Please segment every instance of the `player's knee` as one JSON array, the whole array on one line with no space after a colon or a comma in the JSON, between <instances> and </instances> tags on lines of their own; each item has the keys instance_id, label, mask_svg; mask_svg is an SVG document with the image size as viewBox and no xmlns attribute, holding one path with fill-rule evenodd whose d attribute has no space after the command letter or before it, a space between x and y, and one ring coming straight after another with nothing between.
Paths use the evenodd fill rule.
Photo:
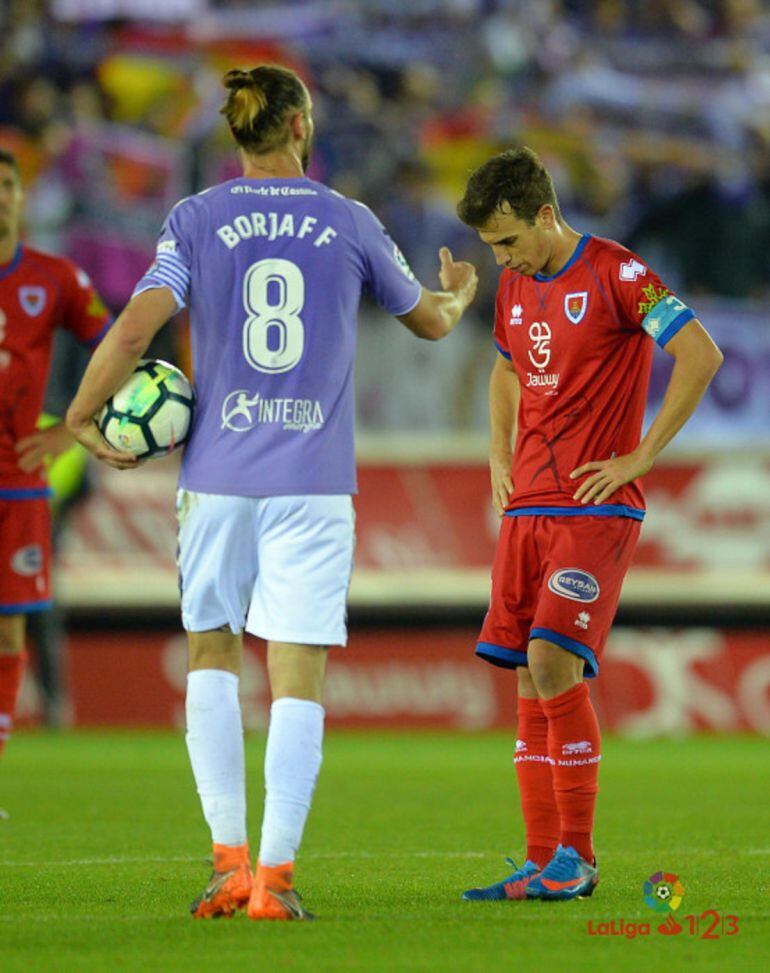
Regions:
<instances>
[{"instance_id":1,"label":"player's knee","mask_svg":"<svg viewBox=\"0 0 770 973\"><path fill-rule=\"evenodd\" d=\"M17 654L23 651L25 640L25 621L24 616L6 616L0 618L0 653L5 654Z\"/></svg>"},{"instance_id":2,"label":"player's knee","mask_svg":"<svg viewBox=\"0 0 770 973\"><path fill-rule=\"evenodd\" d=\"M531 699L536 698L538 694L536 686L528 668L521 667L517 669L517 691L519 696Z\"/></svg>"},{"instance_id":3,"label":"player's knee","mask_svg":"<svg viewBox=\"0 0 770 973\"><path fill-rule=\"evenodd\" d=\"M539 697L549 699L561 694L582 680L584 663L581 658L546 640L535 639L529 642L527 667L532 681Z\"/></svg>"},{"instance_id":4,"label":"player's knee","mask_svg":"<svg viewBox=\"0 0 770 973\"><path fill-rule=\"evenodd\" d=\"M242 639L240 635L234 635L228 630L214 630L200 633L188 632L188 667L190 672L207 669L221 669L240 676L242 656Z\"/></svg>"},{"instance_id":5,"label":"player's knee","mask_svg":"<svg viewBox=\"0 0 770 973\"><path fill-rule=\"evenodd\" d=\"M276 699L288 697L308 700L321 703L322 699L326 659L328 654L325 648L320 646L305 646L270 642L268 646L268 669L272 698Z\"/></svg>"},{"instance_id":6,"label":"player's knee","mask_svg":"<svg viewBox=\"0 0 770 973\"><path fill-rule=\"evenodd\" d=\"M557 694L556 689L558 682L558 675L546 659L529 660L528 667L532 681L539 698L551 698Z\"/></svg>"}]
</instances>

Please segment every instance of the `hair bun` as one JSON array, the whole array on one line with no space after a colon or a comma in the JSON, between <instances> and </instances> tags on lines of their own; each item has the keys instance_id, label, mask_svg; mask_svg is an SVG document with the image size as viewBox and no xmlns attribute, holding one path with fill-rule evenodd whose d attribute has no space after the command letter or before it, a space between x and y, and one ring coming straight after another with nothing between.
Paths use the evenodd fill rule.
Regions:
<instances>
[{"instance_id":1,"label":"hair bun","mask_svg":"<svg viewBox=\"0 0 770 973\"><path fill-rule=\"evenodd\" d=\"M253 76L250 72L239 69L231 69L225 75L223 81L225 88L232 91L236 91L244 87L257 88L256 82Z\"/></svg>"}]
</instances>

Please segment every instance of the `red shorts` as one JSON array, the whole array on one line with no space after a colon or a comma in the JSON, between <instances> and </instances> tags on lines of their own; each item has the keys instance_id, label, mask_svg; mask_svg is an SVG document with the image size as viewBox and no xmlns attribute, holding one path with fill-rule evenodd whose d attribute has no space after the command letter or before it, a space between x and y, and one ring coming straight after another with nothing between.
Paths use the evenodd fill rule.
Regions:
<instances>
[{"instance_id":1,"label":"red shorts","mask_svg":"<svg viewBox=\"0 0 770 973\"><path fill-rule=\"evenodd\" d=\"M51 537L49 502L44 498L35 497L16 499L0 498L0 615L21 614L50 607L51 601L50 577Z\"/></svg>"},{"instance_id":2,"label":"red shorts","mask_svg":"<svg viewBox=\"0 0 770 973\"><path fill-rule=\"evenodd\" d=\"M527 648L530 639L538 638L551 642L585 659L585 676L594 676L615 615L622 585L639 537L640 521L626 517L520 515L503 517L492 573L492 596L475 653L490 663L508 668L527 665Z\"/></svg>"}]
</instances>

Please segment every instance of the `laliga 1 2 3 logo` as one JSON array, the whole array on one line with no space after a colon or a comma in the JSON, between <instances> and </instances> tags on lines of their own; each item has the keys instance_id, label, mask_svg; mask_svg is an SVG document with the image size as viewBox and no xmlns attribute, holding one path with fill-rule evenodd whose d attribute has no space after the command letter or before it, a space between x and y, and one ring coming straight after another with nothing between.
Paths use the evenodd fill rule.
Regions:
<instances>
[{"instance_id":1,"label":"laliga 1 2 3 logo","mask_svg":"<svg viewBox=\"0 0 770 973\"><path fill-rule=\"evenodd\" d=\"M676 936L682 934L697 938L714 940L723 937L738 935L739 929L739 918L731 914L724 914L710 908L698 914L681 916L681 923L674 918L674 914L680 907L685 896L685 887L677 875L659 870L644 881L642 888L645 904L661 917L665 913L665 920L661 923L620 919L596 922L588 920L587 934L594 936L620 936L628 939L652 935L654 931L666 937Z\"/></svg>"}]
</instances>

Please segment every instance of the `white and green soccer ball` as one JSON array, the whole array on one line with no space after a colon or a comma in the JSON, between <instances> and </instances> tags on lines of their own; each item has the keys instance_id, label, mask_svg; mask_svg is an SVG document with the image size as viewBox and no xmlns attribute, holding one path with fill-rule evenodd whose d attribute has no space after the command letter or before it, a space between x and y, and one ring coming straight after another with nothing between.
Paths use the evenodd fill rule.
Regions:
<instances>
[{"instance_id":1,"label":"white and green soccer ball","mask_svg":"<svg viewBox=\"0 0 770 973\"><path fill-rule=\"evenodd\" d=\"M167 362L153 359L145 359L140 361L132 374L122 387L107 401L97 417L98 428L107 443L115 449L131 453L141 459L153 458L166 455L185 443L190 430L195 399L193 388L183 372Z\"/></svg>"}]
</instances>

